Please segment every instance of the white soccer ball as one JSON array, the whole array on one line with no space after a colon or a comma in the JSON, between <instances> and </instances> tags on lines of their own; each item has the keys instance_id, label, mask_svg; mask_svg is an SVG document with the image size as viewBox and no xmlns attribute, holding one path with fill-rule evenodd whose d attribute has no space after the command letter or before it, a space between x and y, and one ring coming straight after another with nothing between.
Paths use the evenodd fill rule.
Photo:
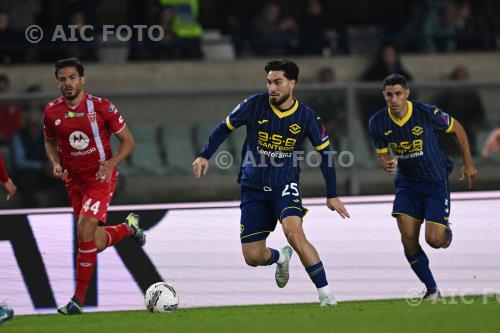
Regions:
<instances>
[{"instance_id":1,"label":"white soccer ball","mask_svg":"<svg viewBox=\"0 0 500 333\"><path fill-rule=\"evenodd\" d=\"M178 294L172 285L168 283L164 282L157 282L148 288L145 294L145 304L146 308L149 312L156 313L170 313L176 310L178 306L179 300Z\"/></svg>"}]
</instances>

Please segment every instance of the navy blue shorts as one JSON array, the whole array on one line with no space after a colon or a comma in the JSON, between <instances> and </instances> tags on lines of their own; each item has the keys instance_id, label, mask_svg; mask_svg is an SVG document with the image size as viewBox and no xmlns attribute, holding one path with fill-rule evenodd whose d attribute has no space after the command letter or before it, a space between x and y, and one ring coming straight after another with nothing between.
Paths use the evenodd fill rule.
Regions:
<instances>
[{"instance_id":1,"label":"navy blue shorts","mask_svg":"<svg viewBox=\"0 0 500 333\"><path fill-rule=\"evenodd\" d=\"M396 189L396 193L393 208L392 216L403 215L407 215L419 220L443 225L447 226L449 222L448 220L450 212L450 195L448 179L446 179L441 182L436 183L430 182L422 182L402 180L395 181Z\"/></svg>"},{"instance_id":2,"label":"navy blue shorts","mask_svg":"<svg viewBox=\"0 0 500 333\"><path fill-rule=\"evenodd\" d=\"M307 211L303 206L298 184L296 183L290 183L273 189L266 187L266 189L260 189L241 186L241 202L240 207L241 211L240 230L241 243L248 243L266 239L271 232L274 231L278 220L281 222L285 217L294 216L303 217Z\"/></svg>"}]
</instances>

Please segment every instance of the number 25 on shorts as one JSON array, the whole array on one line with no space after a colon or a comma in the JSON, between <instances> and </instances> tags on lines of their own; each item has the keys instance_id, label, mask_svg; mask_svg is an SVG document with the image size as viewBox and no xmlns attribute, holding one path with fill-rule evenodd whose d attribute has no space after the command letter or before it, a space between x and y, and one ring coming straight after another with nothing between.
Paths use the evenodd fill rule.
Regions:
<instances>
[{"instance_id":1,"label":"number 25 on shorts","mask_svg":"<svg viewBox=\"0 0 500 333\"><path fill-rule=\"evenodd\" d=\"M285 196L290 195L290 194L294 196L299 196L298 185L297 183L291 183L286 185L282 193L282 197Z\"/></svg>"}]
</instances>

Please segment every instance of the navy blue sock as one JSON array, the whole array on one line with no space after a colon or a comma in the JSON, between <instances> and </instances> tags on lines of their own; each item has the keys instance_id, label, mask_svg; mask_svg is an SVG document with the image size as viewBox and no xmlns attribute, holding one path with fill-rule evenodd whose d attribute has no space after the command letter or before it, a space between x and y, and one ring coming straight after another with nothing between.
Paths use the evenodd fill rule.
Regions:
<instances>
[{"instance_id":1,"label":"navy blue sock","mask_svg":"<svg viewBox=\"0 0 500 333\"><path fill-rule=\"evenodd\" d=\"M405 255L413 270L420 280L420 281L424 283L428 291L432 292L436 290L437 286L429 267L429 261L426 255L422 249L419 249L416 253L409 255Z\"/></svg>"},{"instance_id":2,"label":"navy blue sock","mask_svg":"<svg viewBox=\"0 0 500 333\"><path fill-rule=\"evenodd\" d=\"M306 271L317 288L321 288L326 286L328 284L325 271L323 265L321 261L318 262L318 263L308 267L306 267Z\"/></svg>"},{"instance_id":3,"label":"navy blue sock","mask_svg":"<svg viewBox=\"0 0 500 333\"><path fill-rule=\"evenodd\" d=\"M267 261L265 265L271 265L277 262L279 258L280 254L280 252L279 251L275 249L269 248L271 251L271 256L268 261Z\"/></svg>"}]
</instances>

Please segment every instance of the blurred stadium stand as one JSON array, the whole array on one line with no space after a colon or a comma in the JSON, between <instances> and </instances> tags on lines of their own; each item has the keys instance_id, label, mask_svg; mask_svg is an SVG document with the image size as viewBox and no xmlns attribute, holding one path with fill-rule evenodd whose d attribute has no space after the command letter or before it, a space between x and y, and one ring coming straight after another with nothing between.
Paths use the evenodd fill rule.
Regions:
<instances>
[{"instance_id":1,"label":"blurred stadium stand","mask_svg":"<svg viewBox=\"0 0 500 333\"><path fill-rule=\"evenodd\" d=\"M239 188L235 183L237 167L219 171L212 162L208 177L196 183L191 174L191 164L197 152L206 141L212 128L248 95L265 90L264 64L269 58L286 56L295 59L302 70L297 93L299 100L313 107L324 120L338 150L351 150L356 158L352 168L337 168L340 195L392 193L392 180L378 169L366 126L366 118L383 105L379 83L359 83L383 44L391 43L401 52L400 61L412 76L412 96L422 102L435 103L440 95L451 93L460 94L466 89L476 91L485 112L480 122L464 121L464 127L475 134L475 152L479 151L490 130L500 124L500 75L500 28L497 18L500 13L499 1L412 1L382 0L320 1L319 12L315 0L293 1L275 1L279 8L278 13L263 13L265 1L235 2L211 0L126 1L122 7L109 0L40 2L34 0L20 10L18 1L0 1L0 73L10 78L10 91L0 93L0 103L14 102L27 112L28 105L43 104L58 96L53 73L53 60L71 56L83 46L91 51L80 55L86 68L86 90L97 96L109 97L123 114L135 137L137 145L134 154L121 165L121 186L113 203L225 200L239 198ZM173 36L161 43L124 43L110 36L110 42L97 41L91 44L26 44L23 38L25 26L36 23L49 31L56 25L69 22L95 24L160 24ZM251 34L259 14L267 17L269 26L285 24L292 37L291 47L282 54L264 55L255 50L264 42ZM175 19L178 4L190 6L185 14L202 25L199 47L203 60L196 56L196 45L177 36L169 20ZM483 159L475 154L479 174L474 189L496 189L500 188L499 157ZM317 168L304 167L302 189L304 196L321 196L324 192L323 180ZM304 22L315 22L314 15L323 15L320 21L333 22L317 27L323 35L318 52L304 52L302 45L310 36ZM237 163L241 161L240 151L245 139L244 128L232 134L221 149L232 153ZM449 81L450 73L458 66L464 66L470 72L471 80ZM454 31L451 36L433 29L437 20L450 17ZM319 83L318 72L324 68L332 68L335 77L325 83ZM457 163L452 179L452 190L466 190L466 185L457 183L458 157L452 152ZM447 50L432 49L436 41L455 47ZM0 147L9 163L9 145L5 142ZM20 207L21 201L16 197L7 207ZM369 103L363 103L364 93L374 97ZM35 85L42 91L25 92ZM25 18L17 21L24 8ZM478 114L470 110L470 120ZM454 115L455 110L444 110Z\"/></svg>"}]
</instances>

